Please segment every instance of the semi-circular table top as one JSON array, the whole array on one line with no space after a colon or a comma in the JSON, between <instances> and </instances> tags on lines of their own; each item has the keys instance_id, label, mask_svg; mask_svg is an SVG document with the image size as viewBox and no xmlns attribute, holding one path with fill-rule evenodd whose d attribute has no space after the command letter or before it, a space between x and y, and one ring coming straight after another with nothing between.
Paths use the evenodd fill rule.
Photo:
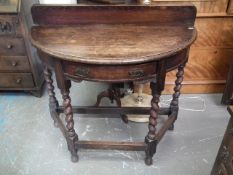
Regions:
<instances>
[{"instance_id":1,"label":"semi-circular table top","mask_svg":"<svg viewBox=\"0 0 233 175\"><path fill-rule=\"evenodd\" d=\"M34 26L31 30L31 40L34 46L45 53L60 59L83 63L94 64L132 64L153 61L170 56L190 46L194 41L196 37L196 30L194 27L180 26L163 26L136 24L91 24L89 25L61 26Z\"/></svg>"}]
</instances>

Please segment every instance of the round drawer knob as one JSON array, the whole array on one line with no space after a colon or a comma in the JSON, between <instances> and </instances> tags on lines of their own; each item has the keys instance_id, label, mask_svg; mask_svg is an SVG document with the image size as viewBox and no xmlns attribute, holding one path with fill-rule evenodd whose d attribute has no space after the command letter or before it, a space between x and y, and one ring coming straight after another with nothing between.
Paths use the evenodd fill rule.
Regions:
<instances>
[{"instance_id":1,"label":"round drawer knob","mask_svg":"<svg viewBox=\"0 0 233 175\"><path fill-rule=\"evenodd\" d=\"M21 84L22 80L20 78L16 80L17 85L18 84Z\"/></svg>"},{"instance_id":2,"label":"round drawer knob","mask_svg":"<svg viewBox=\"0 0 233 175\"><path fill-rule=\"evenodd\" d=\"M13 61L12 64L13 67L16 67L17 66L17 62L15 61Z\"/></svg>"},{"instance_id":3,"label":"round drawer knob","mask_svg":"<svg viewBox=\"0 0 233 175\"><path fill-rule=\"evenodd\" d=\"M12 49L13 47L13 45L9 44L7 46L8 49Z\"/></svg>"}]
</instances>

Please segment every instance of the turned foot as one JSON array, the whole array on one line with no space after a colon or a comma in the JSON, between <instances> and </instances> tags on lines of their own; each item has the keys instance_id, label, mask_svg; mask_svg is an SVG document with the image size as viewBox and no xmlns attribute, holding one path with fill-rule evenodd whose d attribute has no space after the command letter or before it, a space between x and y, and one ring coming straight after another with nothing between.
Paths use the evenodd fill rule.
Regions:
<instances>
[{"instance_id":1,"label":"turned foot","mask_svg":"<svg viewBox=\"0 0 233 175\"><path fill-rule=\"evenodd\" d=\"M59 123L56 121L54 121L54 127L59 128Z\"/></svg>"},{"instance_id":2,"label":"turned foot","mask_svg":"<svg viewBox=\"0 0 233 175\"><path fill-rule=\"evenodd\" d=\"M128 119L127 115L123 114L121 114L121 118L124 123L128 124Z\"/></svg>"},{"instance_id":3,"label":"turned foot","mask_svg":"<svg viewBox=\"0 0 233 175\"><path fill-rule=\"evenodd\" d=\"M174 124L172 124L168 129L168 130L173 131L174 129Z\"/></svg>"},{"instance_id":4,"label":"turned foot","mask_svg":"<svg viewBox=\"0 0 233 175\"><path fill-rule=\"evenodd\" d=\"M78 162L79 158L78 155L71 155L71 161L75 163Z\"/></svg>"},{"instance_id":5,"label":"turned foot","mask_svg":"<svg viewBox=\"0 0 233 175\"><path fill-rule=\"evenodd\" d=\"M152 157L146 157L145 160L145 164L149 166L153 164L153 160Z\"/></svg>"}]
</instances>

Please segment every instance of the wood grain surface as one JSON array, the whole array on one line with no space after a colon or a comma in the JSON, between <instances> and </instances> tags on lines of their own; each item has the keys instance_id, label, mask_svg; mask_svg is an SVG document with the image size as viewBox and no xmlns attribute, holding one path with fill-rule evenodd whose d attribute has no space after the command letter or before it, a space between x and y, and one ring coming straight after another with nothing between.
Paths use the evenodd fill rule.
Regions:
<instances>
[{"instance_id":1,"label":"wood grain surface","mask_svg":"<svg viewBox=\"0 0 233 175\"><path fill-rule=\"evenodd\" d=\"M97 64L121 64L138 63L148 61L157 60L165 56L168 56L185 48L193 42L196 36L195 29L190 29L186 27L174 26L168 26L160 27L156 26L134 25L84 25L69 27L35 27L31 29L32 42L36 47L45 52L65 60L70 60L84 63Z\"/></svg>"},{"instance_id":2,"label":"wood grain surface","mask_svg":"<svg viewBox=\"0 0 233 175\"><path fill-rule=\"evenodd\" d=\"M189 60L186 66L185 70L183 86L181 90L182 93L216 93L223 92L229 68L230 63L233 58L233 17L220 17L218 18L206 17L204 18L197 18L195 25L198 32L198 36L196 40L192 46L190 50ZM165 93L173 93L173 84L175 77L176 71L167 74L166 80ZM146 93L150 93L149 84L144 87Z\"/></svg>"}]
</instances>

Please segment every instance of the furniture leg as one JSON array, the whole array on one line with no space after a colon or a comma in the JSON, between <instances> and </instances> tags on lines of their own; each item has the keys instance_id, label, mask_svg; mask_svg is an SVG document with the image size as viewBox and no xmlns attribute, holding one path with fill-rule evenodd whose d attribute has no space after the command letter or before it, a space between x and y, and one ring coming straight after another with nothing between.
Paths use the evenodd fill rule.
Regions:
<instances>
[{"instance_id":1,"label":"furniture leg","mask_svg":"<svg viewBox=\"0 0 233 175\"><path fill-rule=\"evenodd\" d=\"M157 120L159 112L159 106L158 104L160 99L161 93L164 89L165 80L166 74L166 62L164 61L160 61L158 65L158 72L156 76L156 80L151 82L150 85L150 87L152 91L152 96L150 114L148 127L149 131L146 137L145 138L145 142L147 145L147 147L145 151L146 153L145 163L150 166L153 162L152 157L153 159L153 155L156 153L156 149L158 141L156 135L156 130Z\"/></svg>"},{"instance_id":2,"label":"furniture leg","mask_svg":"<svg viewBox=\"0 0 233 175\"><path fill-rule=\"evenodd\" d=\"M120 89L116 88L112 87L114 88L111 88L106 91L101 92L97 97L97 101L95 105L97 107L99 107L100 103L102 98L106 97L110 99L112 104L115 99L116 102L118 107L121 107L121 103L120 96L121 98ZM121 118L124 123L128 123L128 119L127 115L123 114L120 114Z\"/></svg>"},{"instance_id":3,"label":"furniture leg","mask_svg":"<svg viewBox=\"0 0 233 175\"><path fill-rule=\"evenodd\" d=\"M66 140L67 140L68 148L71 153L71 158L72 162L76 162L78 161L78 157L77 152L78 150L76 146L76 142L78 141L78 136L75 131L74 126L73 114L71 102L71 99L69 95L69 90L70 86L67 85L65 89L61 89L61 92L63 100L63 104L65 117L67 133ZM70 81L67 80L66 82L70 84Z\"/></svg>"},{"instance_id":4,"label":"furniture leg","mask_svg":"<svg viewBox=\"0 0 233 175\"><path fill-rule=\"evenodd\" d=\"M151 106L152 106L150 110L150 114L148 127L149 131L145 139L146 145L147 143L146 156L145 162L147 165L151 165L152 163L152 158L156 151L157 142L156 137L156 129L158 114L159 108L159 104L158 106L160 94L161 93L157 92L152 94L153 96L151 102ZM152 90L156 88L156 83L152 82L151 82L150 86Z\"/></svg>"},{"instance_id":5,"label":"furniture leg","mask_svg":"<svg viewBox=\"0 0 233 175\"><path fill-rule=\"evenodd\" d=\"M174 114L177 119L179 107L179 103L178 99L179 101L180 92L182 85L185 64L183 64L178 67L178 71L176 75L177 79L176 78L175 84L173 96L172 100L170 104L170 106L173 116ZM169 130L174 130L174 122L169 128Z\"/></svg>"},{"instance_id":6,"label":"furniture leg","mask_svg":"<svg viewBox=\"0 0 233 175\"><path fill-rule=\"evenodd\" d=\"M47 86L48 93L49 97L49 102L50 114L54 122L54 126L57 127L58 127L58 120L57 122L58 112L57 114L56 109L59 105L57 100L55 96L54 87L52 78L52 74L51 70L46 67L45 67L44 71L44 75Z\"/></svg>"}]
</instances>

